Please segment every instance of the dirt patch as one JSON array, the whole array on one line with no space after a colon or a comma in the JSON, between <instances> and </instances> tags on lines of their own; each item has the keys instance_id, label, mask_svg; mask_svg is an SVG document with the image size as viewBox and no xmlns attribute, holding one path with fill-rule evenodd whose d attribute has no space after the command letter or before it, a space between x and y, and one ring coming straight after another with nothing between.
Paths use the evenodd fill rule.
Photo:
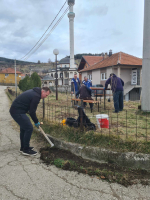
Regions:
<instances>
[{"instance_id":1,"label":"dirt patch","mask_svg":"<svg viewBox=\"0 0 150 200\"><path fill-rule=\"evenodd\" d=\"M145 185L149 185L150 183L150 173L145 170L141 170L141 169L134 170L127 168L118 166L110 163L106 164L102 164L84 159L81 157L75 155L68 151L60 149L46 147L48 148L40 148L41 156L40 158L48 165L52 165L53 164L57 167L64 169L62 170L76 171L80 173L82 173L87 174L91 176L95 176L99 179L105 180L109 182L116 182L125 186L127 186L140 183Z\"/></svg>"}]
</instances>

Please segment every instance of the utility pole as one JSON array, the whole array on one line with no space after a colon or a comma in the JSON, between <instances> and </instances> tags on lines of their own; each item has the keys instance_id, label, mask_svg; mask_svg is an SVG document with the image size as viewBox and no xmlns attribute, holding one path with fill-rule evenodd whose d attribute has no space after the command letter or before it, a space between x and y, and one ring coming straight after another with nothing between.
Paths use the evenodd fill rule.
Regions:
<instances>
[{"instance_id":1,"label":"utility pole","mask_svg":"<svg viewBox=\"0 0 150 200\"><path fill-rule=\"evenodd\" d=\"M17 98L17 83L16 70L16 58L14 62L15 64L15 84L16 96Z\"/></svg>"},{"instance_id":2,"label":"utility pole","mask_svg":"<svg viewBox=\"0 0 150 200\"><path fill-rule=\"evenodd\" d=\"M150 111L150 86L149 88L150 82L150 2L149 0L145 0L144 17L144 26L143 43L143 55L142 72L142 96L141 109L144 111Z\"/></svg>"},{"instance_id":3,"label":"utility pole","mask_svg":"<svg viewBox=\"0 0 150 200\"><path fill-rule=\"evenodd\" d=\"M74 68L74 23L75 13L73 11L73 7L75 3L75 0L68 0L69 10L68 16L69 20L70 37L70 68Z\"/></svg>"}]
</instances>

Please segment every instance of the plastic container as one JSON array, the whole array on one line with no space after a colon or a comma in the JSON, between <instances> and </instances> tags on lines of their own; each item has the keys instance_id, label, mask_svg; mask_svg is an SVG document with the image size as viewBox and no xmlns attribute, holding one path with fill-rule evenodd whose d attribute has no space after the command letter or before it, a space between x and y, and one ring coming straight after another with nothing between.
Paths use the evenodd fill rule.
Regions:
<instances>
[{"instance_id":1,"label":"plastic container","mask_svg":"<svg viewBox=\"0 0 150 200\"><path fill-rule=\"evenodd\" d=\"M109 128L109 118L107 114L98 114L100 115L96 115L97 122L98 128Z\"/></svg>"}]
</instances>

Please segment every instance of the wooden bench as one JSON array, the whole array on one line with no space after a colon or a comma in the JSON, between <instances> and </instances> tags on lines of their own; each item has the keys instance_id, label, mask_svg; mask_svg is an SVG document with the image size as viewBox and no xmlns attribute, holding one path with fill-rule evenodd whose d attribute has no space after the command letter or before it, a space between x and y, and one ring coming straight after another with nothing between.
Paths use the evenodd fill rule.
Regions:
<instances>
[{"instance_id":1,"label":"wooden bench","mask_svg":"<svg viewBox=\"0 0 150 200\"><path fill-rule=\"evenodd\" d=\"M72 108L73 106L73 101L75 106L75 102L81 102L81 106L83 106L83 102L97 104L98 102L98 112L99 110L99 101L92 100L88 100L78 99L73 98L72 100L71 98L72 104ZM92 108L91 111L92 113Z\"/></svg>"}]
</instances>

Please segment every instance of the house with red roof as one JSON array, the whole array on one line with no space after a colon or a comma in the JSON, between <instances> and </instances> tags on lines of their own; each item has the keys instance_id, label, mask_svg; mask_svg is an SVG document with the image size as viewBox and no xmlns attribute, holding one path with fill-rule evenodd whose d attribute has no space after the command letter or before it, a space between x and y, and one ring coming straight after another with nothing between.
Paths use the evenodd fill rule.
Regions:
<instances>
[{"instance_id":1,"label":"house with red roof","mask_svg":"<svg viewBox=\"0 0 150 200\"><path fill-rule=\"evenodd\" d=\"M0 71L0 84L9 85L14 85L15 83L15 69L11 68L7 68ZM21 79L21 74L22 74L21 72L16 70L17 81L17 85Z\"/></svg>"},{"instance_id":2,"label":"house with red roof","mask_svg":"<svg viewBox=\"0 0 150 200\"><path fill-rule=\"evenodd\" d=\"M81 60L78 67L78 72L82 71L80 70L86 69L102 60L103 60L103 56L82 56ZM82 79L82 75L80 72L79 75L79 79L82 80L84 79ZM91 79L91 74L89 73L90 74L86 73L88 74L88 78Z\"/></svg>"},{"instance_id":3,"label":"house with red roof","mask_svg":"<svg viewBox=\"0 0 150 200\"><path fill-rule=\"evenodd\" d=\"M104 87L106 81L109 77L110 74L113 73L115 74L123 80L125 84L124 87L124 91L125 99L128 100L140 100L141 86L141 77L142 63L142 59L122 52L117 52L119 53L111 54L105 58L104 56L102 60L101 60L95 64L86 68L78 68L78 72L82 75L82 80L83 80L85 75L86 76L91 77L92 83L94 85L98 84L102 84Z\"/></svg>"}]
</instances>

